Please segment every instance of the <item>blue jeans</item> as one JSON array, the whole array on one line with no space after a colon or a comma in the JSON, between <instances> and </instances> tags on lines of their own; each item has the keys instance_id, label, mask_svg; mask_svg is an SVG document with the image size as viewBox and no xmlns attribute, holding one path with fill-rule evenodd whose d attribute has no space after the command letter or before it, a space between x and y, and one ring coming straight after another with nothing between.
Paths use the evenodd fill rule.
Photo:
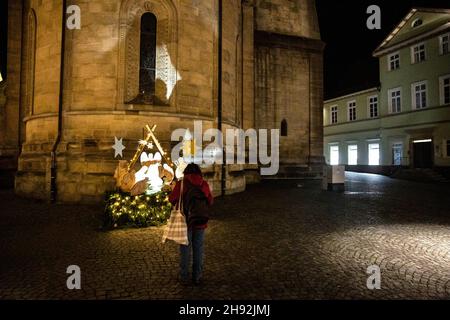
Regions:
<instances>
[{"instance_id":1,"label":"blue jeans","mask_svg":"<svg viewBox=\"0 0 450 320\"><path fill-rule=\"evenodd\" d=\"M188 230L189 246L180 245L180 275L183 280L187 280L189 277L189 269L191 249L193 253L193 261L192 270L193 280L200 280L202 275L203 255L203 246L204 234L205 230L201 229L190 229Z\"/></svg>"}]
</instances>

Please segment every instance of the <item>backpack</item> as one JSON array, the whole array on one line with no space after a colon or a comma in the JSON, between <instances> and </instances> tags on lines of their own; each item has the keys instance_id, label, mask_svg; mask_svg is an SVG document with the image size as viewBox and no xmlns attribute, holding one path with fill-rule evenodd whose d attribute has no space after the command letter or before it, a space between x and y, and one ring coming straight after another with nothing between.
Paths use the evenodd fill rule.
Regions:
<instances>
[{"instance_id":1,"label":"backpack","mask_svg":"<svg viewBox=\"0 0 450 320\"><path fill-rule=\"evenodd\" d=\"M189 185L183 200L183 212L186 217L188 226L197 225L202 225L207 223L209 219L209 206L208 199L200 188L196 186Z\"/></svg>"}]
</instances>

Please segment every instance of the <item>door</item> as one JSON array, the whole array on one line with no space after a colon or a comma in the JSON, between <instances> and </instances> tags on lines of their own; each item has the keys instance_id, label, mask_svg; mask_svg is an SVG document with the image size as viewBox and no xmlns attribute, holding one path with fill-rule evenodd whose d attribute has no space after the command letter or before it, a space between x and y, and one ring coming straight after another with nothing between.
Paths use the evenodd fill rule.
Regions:
<instances>
[{"instance_id":1,"label":"door","mask_svg":"<svg viewBox=\"0 0 450 320\"><path fill-rule=\"evenodd\" d=\"M401 144L394 144L392 148L393 161L393 165L398 166L402 165L403 151L403 145Z\"/></svg>"},{"instance_id":2,"label":"door","mask_svg":"<svg viewBox=\"0 0 450 320\"><path fill-rule=\"evenodd\" d=\"M414 167L417 168L431 168L433 165L433 146L431 141L426 141L422 142L414 142L413 146L414 160Z\"/></svg>"}]
</instances>

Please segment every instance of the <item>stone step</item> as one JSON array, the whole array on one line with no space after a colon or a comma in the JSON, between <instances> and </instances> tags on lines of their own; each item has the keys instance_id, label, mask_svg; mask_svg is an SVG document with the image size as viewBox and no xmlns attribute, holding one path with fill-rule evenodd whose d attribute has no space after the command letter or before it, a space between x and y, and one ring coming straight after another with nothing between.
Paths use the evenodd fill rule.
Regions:
<instances>
[{"instance_id":1,"label":"stone step","mask_svg":"<svg viewBox=\"0 0 450 320\"><path fill-rule=\"evenodd\" d=\"M0 189L10 189L14 188L15 174L17 170L17 161L15 157L9 156L0 156Z\"/></svg>"},{"instance_id":2,"label":"stone step","mask_svg":"<svg viewBox=\"0 0 450 320\"><path fill-rule=\"evenodd\" d=\"M14 170L1 170L0 168L0 189L13 189L14 187L15 175L16 171Z\"/></svg>"},{"instance_id":3,"label":"stone step","mask_svg":"<svg viewBox=\"0 0 450 320\"><path fill-rule=\"evenodd\" d=\"M395 178L409 180L420 181L431 182L450 183L450 180L448 179L438 172L432 169L421 169L400 169L393 174L392 177Z\"/></svg>"},{"instance_id":4,"label":"stone step","mask_svg":"<svg viewBox=\"0 0 450 320\"><path fill-rule=\"evenodd\" d=\"M277 175L273 176L262 176L262 179L267 180L273 180L296 179L300 180L305 179L322 179L322 166L310 166L312 167L304 166L281 166Z\"/></svg>"}]
</instances>

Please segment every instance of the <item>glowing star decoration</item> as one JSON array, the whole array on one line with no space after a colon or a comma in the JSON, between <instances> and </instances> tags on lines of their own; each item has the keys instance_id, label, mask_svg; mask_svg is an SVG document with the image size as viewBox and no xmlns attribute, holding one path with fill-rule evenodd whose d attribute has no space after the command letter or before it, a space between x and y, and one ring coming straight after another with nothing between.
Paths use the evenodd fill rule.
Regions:
<instances>
[{"instance_id":1,"label":"glowing star decoration","mask_svg":"<svg viewBox=\"0 0 450 320\"><path fill-rule=\"evenodd\" d=\"M118 139L117 137L113 137L115 138L115 142L113 146L112 147L115 151L115 159L118 156L123 157L123 155L122 153L125 148L125 147L122 142L123 138Z\"/></svg>"},{"instance_id":2,"label":"glowing star decoration","mask_svg":"<svg viewBox=\"0 0 450 320\"><path fill-rule=\"evenodd\" d=\"M146 147L150 149L154 149L152 148L154 147L152 142L149 142L145 140L140 140L139 143L140 145L144 145Z\"/></svg>"}]
</instances>

